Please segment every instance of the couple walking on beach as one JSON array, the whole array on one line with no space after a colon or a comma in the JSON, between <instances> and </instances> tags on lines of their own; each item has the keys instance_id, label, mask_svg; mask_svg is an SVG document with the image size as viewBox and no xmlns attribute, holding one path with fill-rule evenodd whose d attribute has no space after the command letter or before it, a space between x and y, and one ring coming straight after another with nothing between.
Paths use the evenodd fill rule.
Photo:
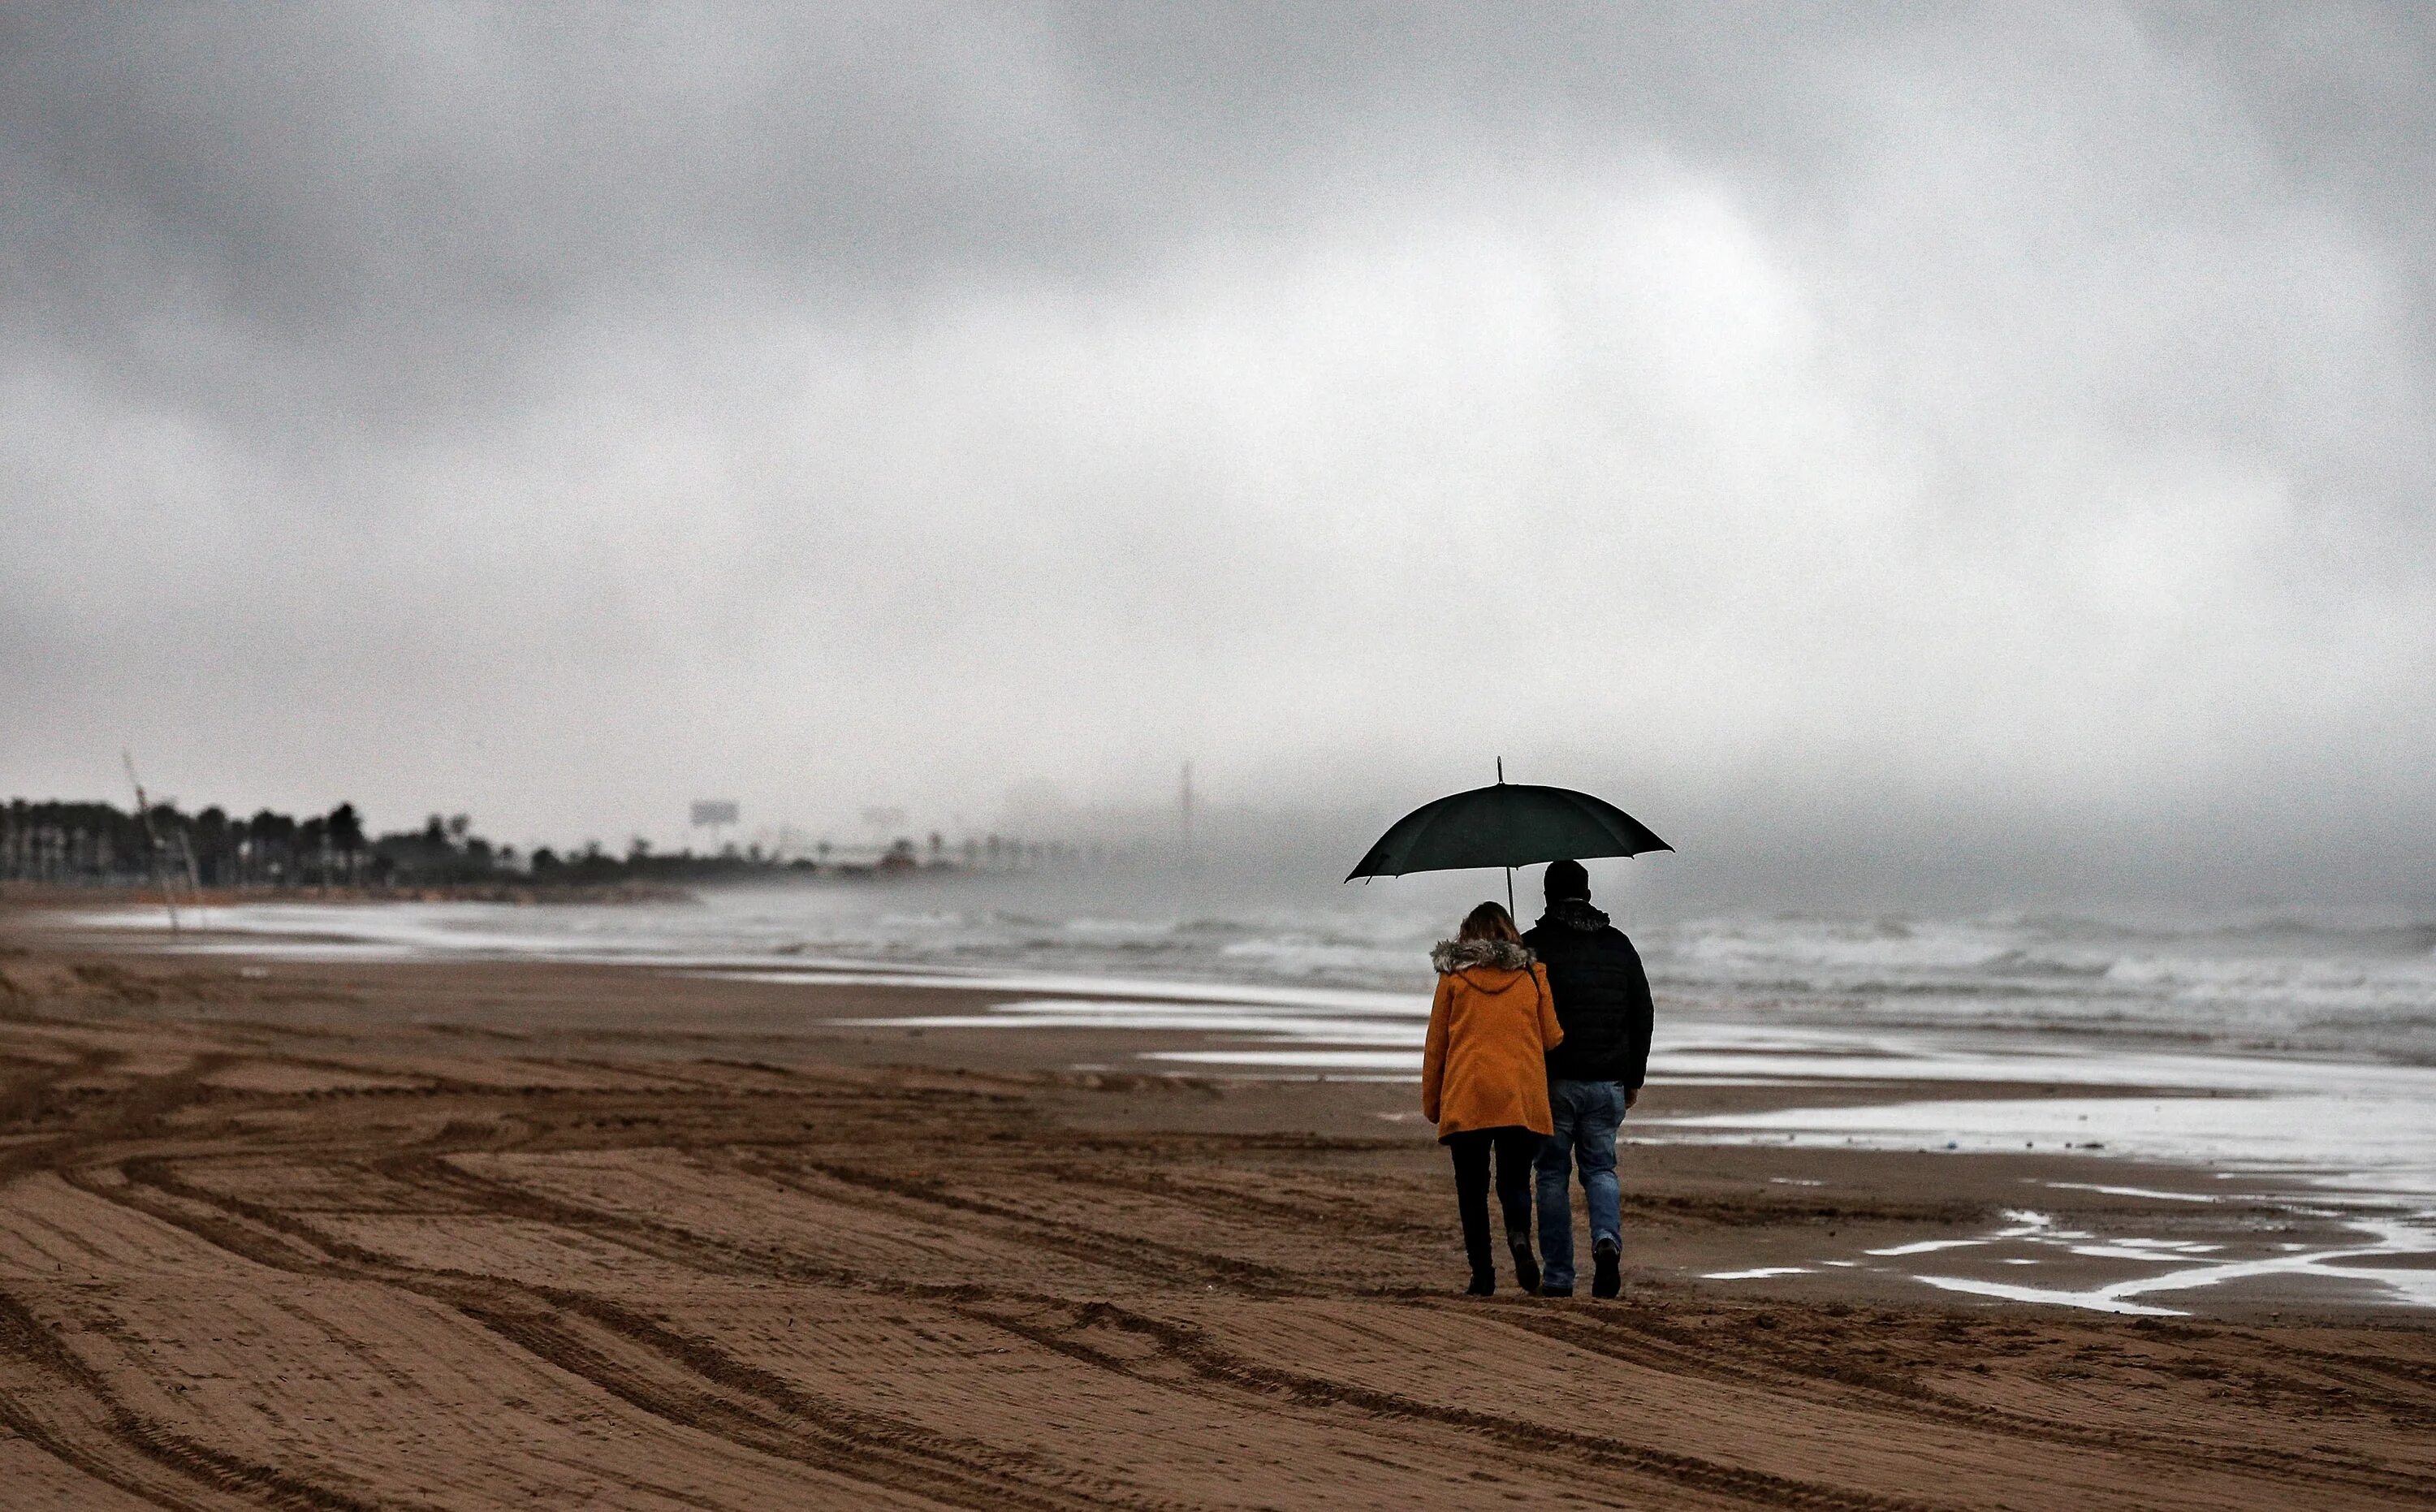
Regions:
<instances>
[{"instance_id":1,"label":"couple walking on beach","mask_svg":"<svg viewBox=\"0 0 2436 1512\"><path fill-rule=\"evenodd\" d=\"M1425 1047L1421 1108L1452 1154L1472 1295L1491 1295L1497 1287L1487 1200L1493 1175L1517 1283L1523 1292L1569 1297L1576 1286L1570 1183L1578 1167L1592 1243L1594 1297L1615 1297L1621 1290L1620 1193L1615 1169L1619 1126L1643 1087L1653 1022L1646 975L1631 942L1591 904L1588 873L1578 861L1559 860L1545 870L1546 911L1526 934L1497 902L1484 902L1465 917L1456 939L1439 943L1431 955L1439 975ZM1540 1267L1531 1249L1534 1176L1538 1198Z\"/></svg>"}]
</instances>

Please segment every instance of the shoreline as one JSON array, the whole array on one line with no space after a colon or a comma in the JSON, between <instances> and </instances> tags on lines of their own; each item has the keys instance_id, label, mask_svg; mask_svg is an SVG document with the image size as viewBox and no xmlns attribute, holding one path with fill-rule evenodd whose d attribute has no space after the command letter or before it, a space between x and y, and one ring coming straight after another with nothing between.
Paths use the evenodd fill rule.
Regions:
<instances>
[{"instance_id":1,"label":"shoreline","mask_svg":"<svg viewBox=\"0 0 2436 1512\"><path fill-rule=\"evenodd\" d=\"M1855 1057L1847 1047L1800 1049L1799 1032L1690 1030L1706 1051L1655 1056L1648 1096L1623 1132L1627 1201L1635 1164L1692 1172L1690 1188L1722 1177L1809 1189L1822 1162L1882 1207L1944 1214L1945 1226L1899 1232L1742 1233L1721 1250L1695 1245L1650 1260L1669 1282L1731 1281L1751 1295L1915 1299L1923 1290L2132 1315L2263 1317L2296 1309L2326 1316L2436 1315L2436 1212L2424 1190L2279 1166L2264 1169L2129 1152L2103 1138L2027 1140L2019 1153L1980 1127L2024 1108L2055 1119L2168 1121L2176 1109L2239 1121L2255 1116L2229 1055L2166 1061L2154 1082L2118 1076L2077 1085L2087 1064L1999 1065L1958 1077L1956 1063ZM428 1004L457 1004L437 1025L481 1040L521 1034L536 1052L640 1054L705 1048L853 1066L1024 1073L1096 1087L1168 1083L1195 1087L1299 1134L1423 1136L1401 1052L1269 1050L1270 1010L1240 1017L1235 1004L1344 999L1366 1016L1396 994L1305 991L1239 984L840 963L749 966L694 960L482 953L356 957L345 941L237 931L205 947L153 932L83 929L60 914L18 914L36 935L117 961L191 964L222 983L302 980L370 1010L322 1017L359 1034L434 1025ZM1890 1138L1821 1132L1938 1108L1945 1123ZM516 1003L540 996L553 1017L529 1034ZM591 983L590 1011L566 1012L565 983ZM1972 1261L1925 1271L1909 1254ZM1965 1146L1945 1130L1977 1129Z\"/></svg>"},{"instance_id":2,"label":"shoreline","mask_svg":"<svg viewBox=\"0 0 2436 1512\"><path fill-rule=\"evenodd\" d=\"M581 1467L603 1497L638 1503L670 1474L715 1506L826 1498L890 1504L1196 1504L1473 1505L1516 1496L1538 1504L2136 1506L2404 1505L2436 1496L2436 1332L2426 1311L2344 1303L2265 1274L2163 1300L2196 1316L2127 1316L1947 1291L1923 1275L2026 1273L2078 1285L2159 1262L2069 1251L2217 1244L2295 1218L2271 1203L2230 1202L2206 1172L2085 1155L1906 1154L1661 1140L1625 1149L1627 1298L1464 1300L1450 1181L1405 1084L1143 1072L1114 1031L930 1028L904 1018L971 1018L989 992L861 982L811 987L620 965L501 961L368 962L160 954L0 912L0 1051L9 1077L0 1151L0 1295L52 1352L0 1354L0 1473L152 1497L179 1480L112 1423L130 1423L357 1500L504 1504ZM1786 1089L1679 1083L1650 1092L1670 1115L1751 1105Z\"/></svg>"}]
</instances>

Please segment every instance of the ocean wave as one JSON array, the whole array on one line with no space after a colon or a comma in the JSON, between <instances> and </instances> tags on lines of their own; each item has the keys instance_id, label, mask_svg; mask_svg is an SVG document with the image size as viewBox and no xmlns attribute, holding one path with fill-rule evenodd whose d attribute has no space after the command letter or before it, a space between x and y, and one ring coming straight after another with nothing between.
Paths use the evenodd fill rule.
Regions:
<instances>
[{"instance_id":1,"label":"ocean wave","mask_svg":"<svg viewBox=\"0 0 2436 1512\"><path fill-rule=\"evenodd\" d=\"M2079 1034L2105 1039L2186 1037L2374 1057L2420 1058L2436 1047L2436 925L2411 915L2303 917L2288 913L2173 923L2039 914L1711 917L1632 929L1666 1013L1844 1023L1967 1026L1976 1032ZM357 954L538 956L704 965L825 961L973 971L1050 973L1427 993L1426 947L1451 922L1433 912L1353 897L1335 907L1266 902L1152 908L1139 899L1041 896L976 907L966 895L840 888L707 895L699 905L531 908L483 904L256 905L208 911L214 936L317 940ZM148 926L147 914L112 914L110 921Z\"/></svg>"}]
</instances>

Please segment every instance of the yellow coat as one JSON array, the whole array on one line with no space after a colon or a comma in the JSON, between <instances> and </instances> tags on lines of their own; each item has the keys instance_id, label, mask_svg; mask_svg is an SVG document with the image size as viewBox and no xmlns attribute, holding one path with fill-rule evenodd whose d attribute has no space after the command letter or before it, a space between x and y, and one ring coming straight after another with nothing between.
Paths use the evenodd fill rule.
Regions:
<instances>
[{"instance_id":1,"label":"yellow coat","mask_svg":"<svg viewBox=\"0 0 2436 1512\"><path fill-rule=\"evenodd\" d=\"M1554 1132L1543 1055L1564 1038L1554 1011L1544 967L1533 961L1525 970L1477 964L1440 975L1428 1026L1423 1069L1422 1113L1438 1126L1439 1138L1471 1130L1519 1125L1543 1135Z\"/></svg>"}]
</instances>

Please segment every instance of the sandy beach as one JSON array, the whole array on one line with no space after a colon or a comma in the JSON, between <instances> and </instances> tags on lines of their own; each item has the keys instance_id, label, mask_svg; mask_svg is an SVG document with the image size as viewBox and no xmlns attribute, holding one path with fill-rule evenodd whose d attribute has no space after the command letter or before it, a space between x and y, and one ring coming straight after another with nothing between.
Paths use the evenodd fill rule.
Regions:
<instances>
[{"instance_id":1,"label":"sandy beach","mask_svg":"<svg viewBox=\"0 0 2436 1512\"><path fill-rule=\"evenodd\" d=\"M2200 1173L2087 1161L1652 1143L1626 1150L1626 1299L1466 1298L1447 1173L1404 1083L1103 1074L1075 1066L1123 1058L1108 1032L905 1029L888 1019L956 1017L977 994L865 984L820 988L575 964L164 960L66 934L24 912L8 920L0 1031L0 1469L13 1507L1760 1505L1910 1507L2426 1505L2436 1490L2436 1338L2423 1311L2340 1305L2261 1282L2178 1295L2172 1319L2018 1304L1922 1285L1909 1258L2016 1228L2029 1190L2046 1225L2186 1244L2262 1216L2188 1202ZM1675 1114L1766 1097L1766 1087L1657 1087Z\"/></svg>"},{"instance_id":2,"label":"sandy beach","mask_svg":"<svg viewBox=\"0 0 2436 1512\"><path fill-rule=\"evenodd\" d=\"M0 33L0 1509L1065 1508L2436 1509L2436 4L1756 5L425 4L12 6Z\"/></svg>"}]
</instances>

